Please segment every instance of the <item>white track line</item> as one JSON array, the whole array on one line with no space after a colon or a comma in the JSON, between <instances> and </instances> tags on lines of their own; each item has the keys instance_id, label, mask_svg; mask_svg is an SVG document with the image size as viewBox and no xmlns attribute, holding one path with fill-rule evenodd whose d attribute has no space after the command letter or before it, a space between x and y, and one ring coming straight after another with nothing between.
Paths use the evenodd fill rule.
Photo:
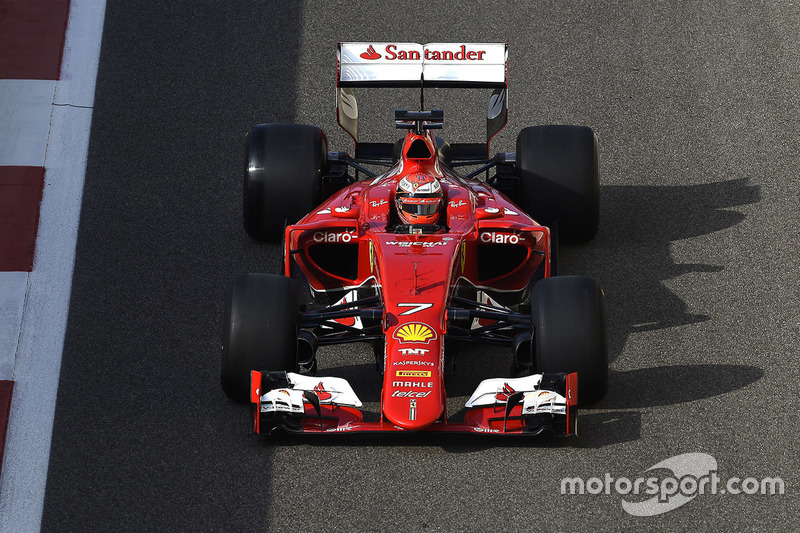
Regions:
<instances>
[{"instance_id":1,"label":"white track line","mask_svg":"<svg viewBox=\"0 0 800 533\"><path fill-rule=\"evenodd\" d=\"M19 337L28 279L28 272L0 272L0 380L13 380L13 374L16 350Z\"/></svg>"},{"instance_id":2,"label":"white track line","mask_svg":"<svg viewBox=\"0 0 800 533\"><path fill-rule=\"evenodd\" d=\"M56 83L44 164L46 171L33 270L30 274L13 377L15 383L0 488L0 531L25 533L40 531L56 398L70 294L96 80L105 10L105 0L72 0L61 71L61 80Z\"/></svg>"},{"instance_id":3,"label":"white track line","mask_svg":"<svg viewBox=\"0 0 800 533\"><path fill-rule=\"evenodd\" d=\"M57 82L52 80L30 80L2 79L0 83L0 101L4 103L0 108L0 164L7 166L27 166L42 167L44 164L50 120L51 109Z\"/></svg>"},{"instance_id":4,"label":"white track line","mask_svg":"<svg viewBox=\"0 0 800 533\"><path fill-rule=\"evenodd\" d=\"M56 81L48 80L16 80L2 79L0 85L0 166L25 166L40 167L44 166L50 123L50 118L55 90ZM26 289L28 284L28 272L0 272L0 380L12 380L13 372L23 313Z\"/></svg>"}]
</instances>

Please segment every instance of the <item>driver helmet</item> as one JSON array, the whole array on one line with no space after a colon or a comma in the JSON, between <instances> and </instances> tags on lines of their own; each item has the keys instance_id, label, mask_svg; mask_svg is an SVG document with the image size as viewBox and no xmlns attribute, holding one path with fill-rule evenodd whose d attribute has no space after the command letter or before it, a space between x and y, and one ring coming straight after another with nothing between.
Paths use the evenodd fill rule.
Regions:
<instances>
[{"instance_id":1,"label":"driver helmet","mask_svg":"<svg viewBox=\"0 0 800 533\"><path fill-rule=\"evenodd\" d=\"M439 209L443 200L443 195L440 183L433 176L422 173L416 173L404 177L398 184L395 195L395 201L400 218L406 224L435 224L439 217Z\"/></svg>"}]
</instances>

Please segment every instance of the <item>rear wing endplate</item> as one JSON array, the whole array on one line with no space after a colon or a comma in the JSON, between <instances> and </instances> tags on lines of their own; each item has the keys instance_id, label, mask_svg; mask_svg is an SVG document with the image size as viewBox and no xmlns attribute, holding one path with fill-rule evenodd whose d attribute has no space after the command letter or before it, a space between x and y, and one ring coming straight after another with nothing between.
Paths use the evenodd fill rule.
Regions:
<instances>
[{"instance_id":1,"label":"rear wing endplate","mask_svg":"<svg viewBox=\"0 0 800 533\"><path fill-rule=\"evenodd\" d=\"M337 52L337 122L356 141L356 157L358 157L358 107L353 89L361 87L420 87L420 110L423 110L423 88L436 87L488 88L493 89L489 102L487 116L487 138L484 152L482 144L479 157L488 157L488 145L492 138L505 126L507 119L507 90L508 84L507 61L507 43L432 43L423 45L416 43L373 43L339 42Z\"/></svg>"}]
</instances>

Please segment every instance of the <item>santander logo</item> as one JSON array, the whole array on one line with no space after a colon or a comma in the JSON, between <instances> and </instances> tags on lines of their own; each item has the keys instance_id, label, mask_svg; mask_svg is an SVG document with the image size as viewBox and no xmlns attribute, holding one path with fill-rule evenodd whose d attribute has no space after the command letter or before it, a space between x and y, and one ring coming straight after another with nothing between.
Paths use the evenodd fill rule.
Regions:
<instances>
[{"instance_id":1,"label":"santander logo","mask_svg":"<svg viewBox=\"0 0 800 533\"><path fill-rule=\"evenodd\" d=\"M449 49L435 49L427 45L421 47L412 43L399 44L386 44L383 55L375 50L374 45L370 44L365 52L360 54L361 58L367 60L375 60L383 58L387 61L399 60L404 61L446 61L450 62L473 61L485 61L488 50L470 50L464 43L453 49L451 45L446 45ZM408 45L414 47L409 50Z\"/></svg>"},{"instance_id":2,"label":"santander logo","mask_svg":"<svg viewBox=\"0 0 800 533\"><path fill-rule=\"evenodd\" d=\"M371 44L367 49L367 51L361 54L360 55L361 58L369 60L373 60L380 59L382 56L374 50L374 48Z\"/></svg>"}]
</instances>

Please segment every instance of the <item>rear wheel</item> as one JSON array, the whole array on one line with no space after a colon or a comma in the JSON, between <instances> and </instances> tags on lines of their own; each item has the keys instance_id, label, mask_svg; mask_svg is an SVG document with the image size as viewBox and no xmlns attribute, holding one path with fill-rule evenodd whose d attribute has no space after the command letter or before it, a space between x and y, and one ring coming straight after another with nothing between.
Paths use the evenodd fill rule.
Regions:
<instances>
[{"instance_id":1,"label":"rear wheel","mask_svg":"<svg viewBox=\"0 0 800 533\"><path fill-rule=\"evenodd\" d=\"M516 147L516 173L519 179L519 204L538 222L549 226L558 224L560 238L565 242L581 242L591 240L597 234L599 219L599 186L597 160L597 139L591 127L548 125L524 128L518 135Z\"/></svg>"},{"instance_id":2,"label":"rear wheel","mask_svg":"<svg viewBox=\"0 0 800 533\"><path fill-rule=\"evenodd\" d=\"M534 286L531 313L536 373L578 372L578 401L583 405L597 402L605 396L608 384L608 363L606 329L606 310L604 294L598 282L592 278L583 276L565 276L543 279Z\"/></svg>"},{"instance_id":3,"label":"rear wheel","mask_svg":"<svg viewBox=\"0 0 800 533\"><path fill-rule=\"evenodd\" d=\"M239 402L248 402L251 370L278 371L297 371L297 334L296 327L299 314L298 292L294 281L288 277L266 274L241 274L234 279L227 300L221 366L221 382L223 390L229 398Z\"/></svg>"},{"instance_id":4,"label":"rear wheel","mask_svg":"<svg viewBox=\"0 0 800 533\"><path fill-rule=\"evenodd\" d=\"M286 224L293 224L312 210L323 201L322 183L327 164L327 139L321 129L310 125L290 124L261 124L256 126L247 134L243 188L243 221L246 232L256 241L280 242Z\"/></svg>"}]
</instances>

